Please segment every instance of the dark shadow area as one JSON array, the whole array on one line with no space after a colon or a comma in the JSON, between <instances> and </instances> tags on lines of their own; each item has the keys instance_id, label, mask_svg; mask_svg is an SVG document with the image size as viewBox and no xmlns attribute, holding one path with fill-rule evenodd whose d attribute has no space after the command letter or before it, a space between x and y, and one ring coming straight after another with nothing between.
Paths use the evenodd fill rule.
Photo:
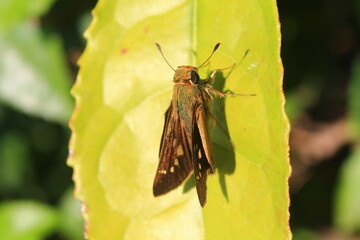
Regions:
<instances>
[{"instance_id":1,"label":"dark shadow area","mask_svg":"<svg viewBox=\"0 0 360 240\"><path fill-rule=\"evenodd\" d=\"M225 175L229 175L234 173L236 165L235 160L235 155L234 148L229 137L230 135L229 133L227 119L225 113L225 98L215 98L212 106L211 111L216 121L210 118L208 122L212 122L210 130L210 135L214 136L218 135L221 142L217 143L213 142L214 159L216 168L219 174L219 181L224 196L229 202L229 197L226 185ZM213 84L213 88L219 91L223 91L224 93L224 88L226 80L231 73L232 69L225 77L223 72L216 73L215 80ZM218 123L221 126L217 126Z\"/></svg>"},{"instance_id":2,"label":"dark shadow area","mask_svg":"<svg viewBox=\"0 0 360 240\"><path fill-rule=\"evenodd\" d=\"M26 199L44 202L55 205L57 204L63 193L72 186L71 176L72 172L71 168L65 165L65 161L68 152L67 147L69 139L70 131L59 124L49 122L42 119L24 114L0 103L0 130L1 134L0 141L0 201L5 201L9 199Z\"/></svg>"},{"instance_id":3,"label":"dark shadow area","mask_svg":"<svg viewBox=\"0 0 360 240\"><path fill-rule=\"evenodd\" d=\"M332 213L333 203L333 199L328 196L335 196L335 188L339 174L339 170L342 164L350 154L351 149L351 145L346 145L339 150L332 158L327 161L322 162L318 165L313 167L311 170L313 174L311 177L296 194L291 194L292 201L290 208L290 212L295 212L298 214L290 219L290 223L292 226L296 226L304 228L310 228L319 230L324 229L324 226L332 226L333 217ZM304 206L306 206L307 211L304 211ZM314 214L315 211L318 214Z\"/></svg>"}]
</instances>

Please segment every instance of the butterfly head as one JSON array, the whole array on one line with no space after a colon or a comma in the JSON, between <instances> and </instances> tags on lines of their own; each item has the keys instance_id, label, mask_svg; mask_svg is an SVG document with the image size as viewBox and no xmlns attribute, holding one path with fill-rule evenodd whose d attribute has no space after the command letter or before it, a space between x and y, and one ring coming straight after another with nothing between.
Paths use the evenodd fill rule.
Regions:
<instances>
[{"instance_id":1,"label":"butterfly head","mask_svg":"<svg viewBox=\"0 0 360 240\"><path fill-rule=\"evenodd\" d=\"M183 66L178 66L176 70L175 69L174 82L176 83L180 83L187 84L185 83L192 84L198 84L199 80L200 80L199 76L197 72L197 68L192 66L188 66L187 65Z\"/></svg>"}]
</instances>

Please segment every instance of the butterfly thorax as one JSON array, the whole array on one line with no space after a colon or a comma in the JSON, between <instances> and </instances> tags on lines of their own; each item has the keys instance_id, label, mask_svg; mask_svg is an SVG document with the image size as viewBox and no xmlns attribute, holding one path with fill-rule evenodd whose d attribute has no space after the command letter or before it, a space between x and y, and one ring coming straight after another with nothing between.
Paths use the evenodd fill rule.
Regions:
<instances>
[{"instance_id":1,"label":"butterfly thorax","mask_svg":"<svg viewBox=\"0 0 360 240\"><path fill-rule=\"evenodd\" d=\"M188 66L187 65L183 66L177 66L179 67L175 70L174 81L175 83L182 84L196 84L197 82L198 75L197 72L197 68L192 66Z\"/></svg>"}]
</instances>

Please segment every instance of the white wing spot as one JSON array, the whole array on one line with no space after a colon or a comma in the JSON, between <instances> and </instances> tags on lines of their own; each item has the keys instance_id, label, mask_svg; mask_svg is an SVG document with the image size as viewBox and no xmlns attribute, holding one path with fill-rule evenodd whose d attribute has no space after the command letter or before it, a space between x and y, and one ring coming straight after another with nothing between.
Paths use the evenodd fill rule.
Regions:
<instances>
[{"instance_id":1,"label":"white wing spot","mask_svg":"<svg viewBox=\"0 0 360 240\"><path fill-rule=\"evenodd\" d=\"M179 145L177 149L177 156L182 156L184 154L183 149L181 145Z\"/></svg>"},{"instance_id":2,"label":"white wing spot","mask_svg":"<svg viewBox=\"0 0 360 240\"><path fill-rule=\"evenodd\" d=\"M199 177L201 177L201 172L199 172Z\"/></svg>"},{"instance_id":3,"label":"white wing spot","mask_svg":"<svg viewBox=\"0 0 360 240\"><path fill-rule=\"evenodd\" d=\"M174 160L174 165L177 166L179 166L179 162L177 158Z\"/></svg>"},{"instance_id":4,"label":"white wing spot","mask_svg":"<svg viewBox=\"0 0 360 240\"><path fill-rule=\"evenodd\" d=\"M168 172L165 170L159 170L158 172L162 174L166 174Z\"/></svg>"},{"instance_id":5,"label":"white wing spot","mask_svg":"<svg viewBox=\"0 0 360 240\"><path fill-rule=\"evenodd\" d=\"M173 173L174 171L174 166L173 166L170 168L170 172Z\"/></svg>"},{"instance_id":6,"label":"white wing spot","mask_svg":"<svg viewBox=\"0 0 360 240\"><path fill-rule=\"evenodd\" d=\"M200 149L198 152L198 156L200 160L202 158L202 154Z\"/></svg>"},{"instance_id":7,"label":"white wing spot","mask_svg":"<svg viewBox=\"0 0 360 240\"><path fill-rule=\"evenodd\" d=\"M199 169L201 169L202 168L200 162L199 165Z\"/></svg>"}]
</instances>

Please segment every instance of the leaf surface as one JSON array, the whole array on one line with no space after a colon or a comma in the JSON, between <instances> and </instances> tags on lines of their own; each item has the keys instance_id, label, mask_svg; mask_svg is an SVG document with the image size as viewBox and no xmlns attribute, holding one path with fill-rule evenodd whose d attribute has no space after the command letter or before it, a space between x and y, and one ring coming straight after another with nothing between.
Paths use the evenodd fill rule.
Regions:
<instances>
[{"instance_id":1,"label":"leaf surface","mask_svg":"<svg viewBox=\"0 0 360 240\"><path fill-rule=\"evenodd\" d=\"M283 109L284 101L282 90L282 66L280 56L280 32L275 2L266 0L250 1L159 1L107 1L101 0L93 12L94 19L86 34L88 41L87 47L80 61L81 69L72 93L76 98L76 107L71 124L73 132L70 148L69 164L74 167L74 177L77 187L77 195L86 205L85 217L88 237L92 239L285 239L290 239L291 235L288 225L288 188L287 181L290 170L288 159L288 137L289 125ZM200 207L195 190L191 181L171 192L158 198L152 197L152 183L158 162L158 154L164 115L171 99L173 73L155 47L154 42L160 43L169 62L175 67L179 65L200 65L209 55L217 41L223 44L199 74L205 79L213 69L225 68L237 63L236 67L218 74L214 86L218 90L257 95L253 97L229 97L216 101L213 107L214 115L231 137L236 147L232 149L230 142L218 126L212 125L211 132L214 148L216 174L208 178L208 200L204 210Z\"/></svg>"}]
</instances>

